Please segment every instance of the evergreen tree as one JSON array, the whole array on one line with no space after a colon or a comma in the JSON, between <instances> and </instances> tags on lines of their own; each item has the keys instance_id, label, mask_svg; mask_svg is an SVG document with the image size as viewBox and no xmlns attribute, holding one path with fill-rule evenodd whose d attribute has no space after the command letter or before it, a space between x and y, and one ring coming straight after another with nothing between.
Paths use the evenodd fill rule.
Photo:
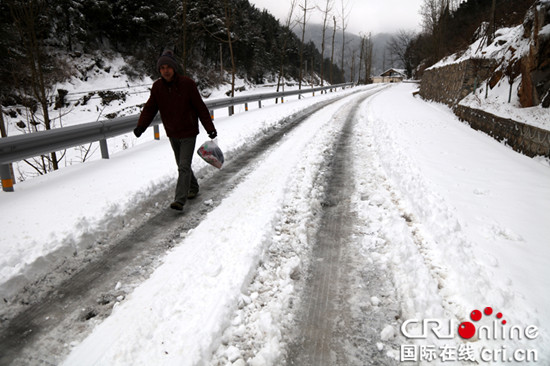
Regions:
<instances>
[{"instance_id":1,"label":"evergreen tree","mask_svg":"<svg viewBox=\"0 0 550 366\"><path fill-rule=\"evenodd\" d=\"M231 68L231 52L235 63L235 71L239 76L258 83L279 73L281 56L284 52L285 75L298 79L300 68L300 41L294 33L290 33L269 13L257 9L246 0L161 0L152 2L148 0L29 0L7 0L0 2L0 16L3 25L0 36L0 57L4 66L0 74L5 101L17 95L17 85L32 85L27 80L31 74L31 69L9 66L22 64L29 65L25 49L26 34L19 31L9 5L41 3L40 12L36 13L36 32L41 54L35 60L46 77L45 84L51 84L60 78L67 68L60 68L61 60L68 56L77 57L83 53L91 54L109 52L119 53L140 72L145 72L157 78L156 60L164 48L172 48L184 67L183 70L198 82L200 87L219 83L222 68L225 72ZM304 45L304 59L318 71L321 67L322 58L318 50L310 45ZM27 91L19 94L35 100L31 92ZM224 6L227 2L230 19L226 19ZM230 34L232 52L227 43Z\"/></svg>"}]
</instances>

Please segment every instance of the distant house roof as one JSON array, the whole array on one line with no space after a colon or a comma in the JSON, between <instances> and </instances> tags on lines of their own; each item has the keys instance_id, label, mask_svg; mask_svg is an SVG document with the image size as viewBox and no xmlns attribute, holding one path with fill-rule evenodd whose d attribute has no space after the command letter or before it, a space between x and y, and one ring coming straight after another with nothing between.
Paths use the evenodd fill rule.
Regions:
<instances>
[{"instance_id":1,"label":"distant house roof","mask_svg":"<svg viewBox=\"0 0 550 366\"><path fill-rule=\"evenodd\" d=\"M381 74L380 76L385 77L399 77L406 78L406 73L404 69L398 69L390 68Z\"/></svg>"}]
</instances>

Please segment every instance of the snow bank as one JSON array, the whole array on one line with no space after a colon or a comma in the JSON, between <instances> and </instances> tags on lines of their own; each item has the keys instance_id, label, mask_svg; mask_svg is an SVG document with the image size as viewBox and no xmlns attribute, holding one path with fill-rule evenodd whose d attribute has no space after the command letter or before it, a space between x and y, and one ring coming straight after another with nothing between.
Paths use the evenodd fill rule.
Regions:
<instances>
[{"instance_id":1,"label":"snow bank","mask_svg":"<svg viewBox=\"0 0 550 366\"><path fill-rule=\"evenodd\" d=\"M470 94L459 102L459 104L468 107L485 111L503 118L507 118L546 130L550 130L550 110L539 105L534 107L526 108L522 108L519 101L518 90L522 79L519 77L510 85L508 78L502 78L493 89L489 88L487 83L482 83L476 91Z\"/></svg>"},{"instance_id":2,"label":"snow bank","mask_svg":"<svg viewBox=\"0 0 550 366\"><path fill-rule=\"evenodd\" d=\"M430 309L442 307L462 322L473 309L490 306L504 313L509 324L536 325L543 329L550 329L550 318L546 309L549 303L546 289L550 286L550 274L548 263L550 252L547 242L550 232L549 222L550 186L541 182L550 182L550 171L546 165L514 152L483 134L459 122L449 109L437 104L426 105L405 92L407 88L412 92L411 86L402 85L399 92L381 94L370 100L368 118L376 138L375 145L383 167L403 196L404 212L413 217L412 224L418 239L416 253L403 244L393 255L398 284L411 296L405 298L408 316L430 315ZM423 287L430 282L416 280L417 270L428 267L432 277L436 279L442 301L436 296L428 296L433 290ZM542 333L535 347L548 358L549 338ZM392 237L399 238L397 231ZM401 108L392 108L397 103Z\"/></svg>"},{"instance_id":3,"label":"snow bank","mask_svg":"<svg viewBox=\"0 0 550 366\"><path fill-rule=\"evenodd\" d=\"M170 191L170 186L174 183L177 172L168 140L161 127L161 141L154 141L151 128L138 140L131 133L108 140L111 156L107 161L96 157L83 163L71 165L45 175L17 183L13 193L0 192L1 206L10 207L10 215L5 218L0 235L0 249L3 254L0 260L0 295L8 299L27 283L35 280L62 261L64 257L95 255L85 252L114 232L125 229L147 216L151 203L150 198L162 192ZM275 100L265 101L262 109L252 109L244 114L244 106L237 106L233 117L227 117L227 111L220 110L214 122L219 134L219 144L227 157L247 144L256 135L271 129L284 117L295 113L312 104L334 97L334 93L312 97L307 93L298 104L296 98L288 98L285 103L277 106L276 113L270 112L275 105ZM201 170L207 164L196 158L192 165L199 178L204 174ZM207 138L202 127L197 143L201 143ZM74 113L75 121L82 122L82 114ZM148 98L148 94L142 94L143 102ZM343 93L350 93L350 88Z\"/></svg>"},{"instance_id":4,"label":"snow bank","mask_svg":"<svg viewBox=\"0 0 550 366\"><path fill-rule=\"evenodd\" d=\"M529 39L523 37L524 30L522 25L510 28L502 28L496 31L494 42L487 46L484 42L486 43L486 38L482 37L477 40L468 47L465 51L456 53L450 56L444 58L429 68L430 69L442 67L451 64L459 63L469 59L493 59L501 62L505 62L512 59L518 59L525 55L529 52Z\"/></svg>"}]
</instances>

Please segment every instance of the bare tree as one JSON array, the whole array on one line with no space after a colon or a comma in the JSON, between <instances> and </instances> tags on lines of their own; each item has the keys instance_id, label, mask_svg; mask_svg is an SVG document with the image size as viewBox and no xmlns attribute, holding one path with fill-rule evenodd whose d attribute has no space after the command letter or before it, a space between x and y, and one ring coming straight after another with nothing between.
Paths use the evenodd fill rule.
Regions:
<instances>
[{"instance_id":1,"label":"bare tree","mask_svg":"<svg viewBox=\"0 0 550 366\"><path fill-rule=\"evenodd\" d=\"M442 55L442 47L444 28L445 27L444 20L444 14L450 11L450 0L425 0L421 7L420 13L422 18L422 24L425 32L432 36L432 54L435 59L440 59Z\"/></svg>"},{"instance_id":2,"label":"bare tree","mask_svg":"<svg viewBox=\"0 0 550 366\"><path fill-rule=\"evenodd\" d=\"M309 10L313 10L315 8L308 8L307 6L308 0L304 0L304 5L299 5L302 10L304 14L303 13L302 24L302 35L300 49L300 63L299 84L299 89L301 89L303 74L303 53L305 37L305 32L307 20L307 13Z\"/></svg>"},{"instance_id":3,"label":"bare tree","mask_svg":"<svg viewBox=\"0 0 550 366\"><path fill-rule=\"evenodd\" d=\"M333 26L332 45L331 52L330 71L330 83L333 84L333 72L334 58L335 38L337 27L337 23L336 18L337 17L333 16Z\"/></svg>"},{"instance_id":4,"label":"bare tree","mask_svg":"<svg viewBox=\"0 0 550 366\"><path fill-rule=\"evenodd\" d=\"M231 97L234 97L235 84L236 68L235 61L232 44L232 35L231 28L233 24L232 13L232 9L227 2L230 0L224 0L224 7L225 23L227 38L227 42L229 46L232 71L231 93Z\"/></svg>"},{"instance_id":5,"label":"bare tree","mask_svg":"<svg viewBox=\"0 0 550 366\"><path fill-rule=\"evenodd\" d=\"M342 40L342 47L341 64L341 68L342 72L344 70L345 50L346 45L345 38L345 32L347 28L348 24L347 23L349 16L348 4L346 0L341 0L341 8ZM344 82L345 80L345 72L344 74Z\"/></svg>"},{"instance_id":6,"label":"bare tree","mask_svg":"<svg viewBox=\"0 0 550 366\"><path fill-rule=\"evenodd\" d=\"M350 82L354 82L355 78L355 65L356 49L352 50L352 59L350 67Z\"/></svg>"},{"instance_id":7,"label":"bare tree","mask_svg":"<svg viewBox=\"0 0 550 366\"><path fill-rule=\"evenodd\" d=\"M361 36L361 41L360 56L359 61L358 80L358 84L361 84L361 72L363 63L363 59L365 55L365 37L363 36Z\"/></svg>"},{"instance_id":8,"label":"bare tree","mask_svg":"<svg viewBox=\"0 0 550 366\"><path fill-rule=\"evenodd\" d=\"M232 77L231 86L231 97L234 97L236 71L236 67L233 49L234 34L231 30L233 26L233 10L230 5L228 0L223 0L223 15L224 19L223 24L226 37L225 39L221 38L214 34L206 28L204 24L202 24L203 27L210 35L212 37L221 43L229 44L228 45L230 53L231 67L231 73Z\"/></svg>"},{"instance_id":9,"label":"bare tree","mask_svg":"<svg viewBox=\"0 0 550 366\"><path fill-rule=\"evenodd\" d=\"M425 33L432 35L435 33L441 12L441 0L425 0L421 6L420 10L420 14L422 18L422 26Z\"/></svg>"},{"instance_id":10,"label":"bare tree","mask_svg":"<svg viewBox=\"0 0 550 366\"><path fill-rule=\"evenodd\" d=\"M365 55L364 59L365 67L365 84L369 84L373 81L371 80L372 68L373 46L372 38L371 40L371 34L369 33L368 37L364 37L365 43Z\"/></svg>"},{"instance_id":11,"label":"bare tree","mask_svg":"<svg viewBox=\"0 0 550 366\"><path fill-rule=\"evenodd\" d=\"M322 87L324 84L324 65L325 43L325 36L327 27L327 23L329 15L329 14L332 10L333 4L333 0L326 0L325 7L324 9L319 9L323 14L323 25L322 32L321 55L321 63L320 67L321 85Z\"/></svg>"},{"instance_id":12,"label":"bare tree","mask_svg":"<svg viewBox=\"0 0 550 366\"><path fill-rule=\"evenodd\" d=\"M43 125L46 130L52 129L52 122L49 115L49 105L48 101L50 92L47 83L45 72L45 68L43 64L44 56L42 41L38 35L39 28L38 17L45 12L45 2L38 0L34 0L26 2L10 2L9 7L11 14L21 39L30 77L29 83L24 86L30 88L30 93L35 99L40 107L42 114L41 118L35 113L34 108L31 108L30 122L35 128L39 125ZM58 164L61 158L58 159L56 152L52 152L49 157L42 155L40 167L33 166L41 175L52 169L57 170L59 166Z\"/></svg>"},{"instance_id":13,"label":"bare tree","mask_svg":"<svg viewBox=\"0 0 550 366\"><path fill-rule=\"evenodd\" d=\"M412 42L415 37L415 33L411 31L400 30L397 35L393 37L388 44L391 53L395 60L399 61L406 71L408 77L410 78L412 75L413 64L411 59L409 50Z\"/></svg>"},{"instance_id":14,"label":"bare tree","mask_svg":"<svg viewBox=\"0 0 550 366\"><path fill-rule=\"evenodd\" d=\"M293 28L295 24L293 20L294 13L296 6L298 0L291 0L290 7L285 23L285 28L284 26L285 34L283 40L283 44L281 49L280 60L280 68L278 77L277 88L278 93L280 88L282 78L284 78L284 65L286 54L286 50L288 41L291 37Z\"/></svg>"},{"instance_id":15,"label":"bare tree","mask_svg":"<svg viewBox=\"0 0 550 366\"><path fill-rule=\"evenodd\" d=\"M366 84L369 83L370 78L370 74L372 66L372 43L370 39L370 34L368 35L361 35L361 44L359 65L358 76L358 83L362 83ZM363 65L365 68L365 75L363 81L361 73Z\"/></svg>"}]
</instances>

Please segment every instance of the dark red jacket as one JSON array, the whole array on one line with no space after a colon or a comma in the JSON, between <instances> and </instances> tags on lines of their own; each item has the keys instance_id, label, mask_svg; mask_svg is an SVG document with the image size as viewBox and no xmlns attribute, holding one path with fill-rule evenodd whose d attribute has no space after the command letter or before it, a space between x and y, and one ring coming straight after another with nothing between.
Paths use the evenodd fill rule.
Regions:
<instances>
[{"instance_id":1,"label":"dark red jacket","mask_svg":"<svg viewBox=\"0 0 550 366\"><path fill-rule=\"evenodd\" d=\"M159 111L168 137L175 138L184 138L197 136L199 132L198 120L199 118L207 133L215 130L210 114L200 95L197 87L194 81L187 77L175 74L172 82L168 83L162 78L154 82L151 90L151 94L142 111L138 121L138 125L147 128Z\"/></svg>"}]
</instances>

